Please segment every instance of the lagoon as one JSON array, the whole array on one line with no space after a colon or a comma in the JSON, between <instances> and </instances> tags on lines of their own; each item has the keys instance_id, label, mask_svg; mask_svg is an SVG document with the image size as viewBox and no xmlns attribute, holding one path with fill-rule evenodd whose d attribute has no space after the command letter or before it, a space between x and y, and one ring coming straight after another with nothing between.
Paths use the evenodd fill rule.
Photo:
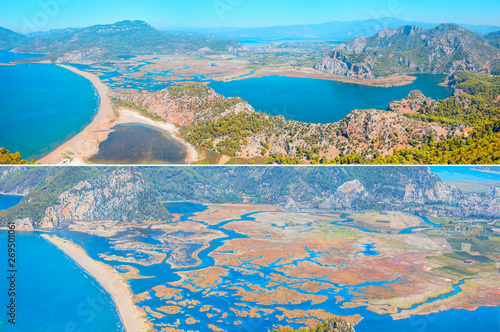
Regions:
<instances>
[{"instance_id":1,"label":"lagoon","mask_svg":"<svg viewBox=\"0 0 500 332\"><path fill-rule=\"evenodd\" d=\"M413 90L420 90L426 96L435 99L444 99L450 96L452 92L450 88L438 85L444 80L446 75L418 74L416 80L411 84L403 86L386 88L382 87L377 87L327 80L304 78L273 76L258 78L251 78L227 82L215 81L209 84L216 92L227 97L241 97L252 105L256 110L265 112L272 115L282 115L288 120L316 123L328 123L340 121L354 109L377 109L386 110L391 101L403 99Z\"/></svg>"}]
</instances>

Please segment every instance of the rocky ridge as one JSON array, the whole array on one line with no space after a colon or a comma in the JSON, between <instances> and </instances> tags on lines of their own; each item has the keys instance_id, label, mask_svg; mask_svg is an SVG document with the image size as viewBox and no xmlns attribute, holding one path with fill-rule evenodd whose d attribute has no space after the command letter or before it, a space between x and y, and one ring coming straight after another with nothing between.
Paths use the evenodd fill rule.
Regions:
<instances>
[{"instance_id":1,"label":"rocky ridge","mask_svg":"<svg viewBox=\"0 0 500 332\"><path fill-rule=\"evenodd\" d=\"M218 94L212 89L201 84L178 88L168 88L161 91L132 94L113 94L114 98L119 101L118 105L143 110L170 123L186 127L191 126L191 132L204 123L222 121L233 115L243 113L256 116L261 120L271 124L260 132L252 132L246 138L237 156L247 158L262 156L263 150L262 142L267 141L269 146L263 157L268 157L274 154L293 156L300 150L307 150L318 147L322 156L332 159L342 154L359 153L365 155L373 155L377 153L381 156L391 155L394 149L410 148L432 135L439 141L451 135L459 136L465 132L465 126L447 126L435 123L428 123L408 118L403 114L408 113L396 104L387 111L379 110L355 110L338 123L322 124L315 124L286 120L281 116L272 116L257 112L245 101L239 98L226 98ZM208 144L202 144L210 150L218 151L217 145L229 137L223 135L215 138ZM414 99L417 93L413 93L401 103Z\"/></svg>"},{"instance_id":2,"label":"rocky ridge","mask_svg":"<svg viewBox=\"0 0 500 332\"><path fill-rule=\"evenodd\" d=\"M478 73L489 72L491 68L489 66L490 61L500 58L500 51L494 46L489 44L488 40L464 28L454 24L442 24L434 28L430 29L407 25L394 29L384 29L370 37L358 37L336 47L331 53L316 64L314 68L331 74L369 79L403 73L447 73L460 70Z\"/></svg>"},{"instance_id":3,"label":"rocky ridge","mask_svg":"<svg viewBox=\"0 0 500 332\"><path fill-rule=\"evenodd\" d=\"M485 194L465 194L455 187L442 182L427 166L416 167L338 167L332 168L310 167L264 168L215 167L197 168L105 168L91 171L63 192L42 211L40 220L32 216L30 209L40 205L48 196L39 194L46 183L39 184L17 206L0 212L0 223L16 220L20 227L48 229L75 221L87 222L105 220L120 222L159 221L168 222L170 218L167 211L159 201L160 196L175 201L191 200L217 203L240 202L280 205L285 209L296 212L312 209L329 211L340 210L393 210L426 211L439 215L500 218L500 189L494 186ZM28 183L24 179L37 169L45 170L48 183L58 181L57 175L50 176L51 168L31 168L26 170L14 170L8 173L6 178L0 181L0 191L8 178L15 178L20 188Z\"/></svg>"}]
</instances>

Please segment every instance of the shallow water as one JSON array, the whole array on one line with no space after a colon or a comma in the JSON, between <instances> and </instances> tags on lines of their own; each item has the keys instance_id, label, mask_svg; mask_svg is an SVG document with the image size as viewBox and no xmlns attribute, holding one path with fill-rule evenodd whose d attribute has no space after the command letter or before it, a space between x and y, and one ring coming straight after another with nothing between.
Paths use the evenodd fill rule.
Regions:
<instances>
[{"instance_id":1,"label":"shallow water","mask_svg":"<svg viewBox=\"0 0 500 332\"><path fill-rule=\"evenodd\" d=\"M22 157L28 160L41 158L85 128L93 119L97 113L100 101L97 92L89 80L55 65L37 64L14 65L0 66L0 147L4 147L12 152L20 152Z\"/></svg>"},{"instance_id":2,"label":"shallow water","mask_svg":"<svg viewBox=\"0 0 500 332\"><path fill-rule=\"evenodd\" d=\"M399 282L397 279L379 282L366 282L355 286L337 285L340 289L337 293L325 289L315 294L328 296L328 301L315 305L309 302L305 302L298 305L278 305L289 310L323 309L338 315L348 315L361 314L365 319L355 327L357 332L403 331L412 332L470 331L476 328L486 331L497 331L499 327L500 309L482 307L475 311L453 310L395 321L389 315L379 315L363 308L341 309L342 303L338 303L333 295L339 295L349 301L353 293L371 285L381 286L390 288L391 284ZM273 309L277 305L257 305L251 302L243 301L236 295L236 291L224 287L227 296L209 295L207 291L194 292L187 289L182 289L183 299L198 300L203 304L209 304L229 314L219 325L224 327L229 331L240 331L253 330L264 331L283 323L276 316L277 312L269 314L261 313L261 318L239 317L228 308L235 308L234 303L246 303L248 306ZM197 270L204 267L213 266L214 260L210 254L230 239L246 237L224 227L230 220L220 224L209 226L209 229L223 231L228 236L210 242L210 247L200 252L198 256L202 262L200 266L193 268L175 269L164 263L151 266L131 265L139 269L141 275L154 276L156 278L131 280L130 284L134 293L140 293L160 284L177 289L171 283L180 279L175 272L182 271ZM266 277L273 273L285 276L276 262L257 268L258 274L244 274L232 269L230 275L223 278L250 290L243 283L248 283L271 289L276 289L287 284L269 285L269 281ZM168 323L180 319L179 329L192 330L196 325L196 330L206 332L210 331L206 324L214 324L214 318L207 318L206 314L194 309L179 313L159 318L149 317L154 323ZM85 234L66 231L63 235L82 245L94 259L102 260L98 255L99 251L122 255L127 252L113 250L109 240ZM190 219L193 213L207 209L203 204L175 202L164 204L171 213L181 214L179 222L184 222ZM363 243L360 255L374 255L378 254L373 243ZM165 301L154 297L139 304L155 308L165 305ZM309 249L310 258L295 260L290 264L295 264L301 260L315 260L316 253ZM190 325L185 322L186 314L200 322L195 325ZM242 215L238 220L254 220L251 214ZM451 296L457 292L456 286L453 292L442 297ZM105 262L112 265L119 265L119 262ZM319 277L313 280L328 282ZM234 328L237 321L242 323ZM197 248L192 248L188 251L193 252ZM430 303L438 299L429 299ZM290 326L298 327L297 323Z\"/></svg>"},{"instance_id":3,"label":"shallow water","mask_svg":"<svg viewBox=\"0 0 500 332\"><path fill-rule=\"evenodd\" d=\"M152 126L141 124L121 124L114 127L107 140L100 143L98 153L89 160L97 164L184 164L187 156L187 151L183 144L176 140L165 131L156 128Z\"/></svg>"}]
</instances>

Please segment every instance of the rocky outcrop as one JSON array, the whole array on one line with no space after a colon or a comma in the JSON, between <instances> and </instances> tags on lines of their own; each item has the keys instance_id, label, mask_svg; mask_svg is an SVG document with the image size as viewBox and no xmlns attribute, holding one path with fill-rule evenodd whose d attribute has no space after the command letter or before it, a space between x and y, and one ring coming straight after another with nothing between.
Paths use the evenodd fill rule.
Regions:
<instances>
[{"instance_id":1,"label":"rocky outcrop","mask_svg":"<svg viewBox=\"0 0 500 332\"><path fill-rule=\"evenodd\" d=\"M159 202L157 197L149 185L144 179L139 171L126 168L119 168L92 181L82 181L72 188L64 192L58 197L57 202L46 209L45 214L39 225L40 228L52 228L63 222L75 220L83 221L98 220L110 220L134 222L148 220L155 220L164 221L169 220L168 213Z\"/></svg>"},{"instance_id":2,"label":"rocky outcrop","mask_svg":"<svg viewBox=\"0 0 500 332\"><path fill-rule=\"evenodd\" d=\"M355 77L367 79L373 79L374 77L373 69L375 58L371 56L366 57L363 61L358 63L354 63L349 57L349 56L343 53L336 49L332 54L325 58L324 58L314 66L314 69L326 72L330 74L336 75L340 75L348 77Z\"/></svg>"},{"instance_id":3,"label":"rocky outcrop","mask_svg":"<svg viewBox=\"0 0 500 332\"><path fill-rule=\"evenodd\" d=\"M25 218L21 219L18 219L14 220L16 231L33 231L34 229L33 224L33 220L32 222L31 218Z\"/></svg>"},{"instance_id":4,"label":"rocky outcrop","mask_svg":"<svg viewBox=\"0 0 500 332\"><path fill-rule=\"evenodd\" d=\"M319 206L319 208L325 210L352 209L356 210L365 207L370 203L374 203L373 201L373 197L361 183L359 180L354 180L345 183L340 186L333 195L322 200L322 202Z\"/></svg>"},{"instance_id":5,"label":"rocky outcrop","mask_svg":"<svg viewBox=\"0 0 500 332\"><path fill-rule=\"evenodd\" d=\"M489 72L489 62L500 57L500 50L489 44L486 39L457 25L451 24L443 24L435 28L429 30L416 26L404 26L394 29L385 29L368 38L359 37L338 46L331 53L316 64L314 68L330 74L342 75L351 77L368 78L387 76L398 73L448 73L458 70L474 72ZM348 70L354 67L358 70Z\"/></svg>"},{"instance_id":6,"label":"rocky outcrop","mask_svg":"<svg viewBox=\"0 0 500 332\"><path fill-rule=\"evenodd\" d=\"M410 180L408 184L405 187L405 194L403 202L407 203L416 204L424 204L428 202L441 202L445 203L450 204L456 203L458 199L462 196L461 192L455 187L444 183L440 181L435 181L433 185L429 186L420 186L415 184L413 180Z\"/></svg>"},{"instance_id":7,"label":"rocky outcrop","mask_svg":"<svg viewBox=\"0 0 500 332\"><path fill-rule=\"evenodd\" d=\"M193 84L193 85L182 87L171 87L160 91L131 94L122 94L116 93L112 96L121 101L123 106L127 106L142 109L171 123L183 126L196 124L201 121L206 120L215 120L221 117L242 112L252 112L253 108L247 103L240 98L226 98L205 85L201 84Z\"/></svg>"},{"instance_id":8,"label":"rocky outcrop","mask_svg":"<svg viewBox=\"0 0 500 332\"><path fill-rule=\"evenodd\" d=\"M101 47L92 47L85 50L78 50L64 54L56 59L55 63L73 63L92 62L96 62L115 58L109 51Z\"/></svg>"},{"instance_id":9,"label":"rocky outcrop","mask_svg":"<svg viewBox=\"0 0 500 332\"><path fill-rule=\"evenodd\" d=\"M487 196L494 197L500 197L500 187L492 186L493 187L489 187L486 193Z\"/></svg>"}]
</instances>

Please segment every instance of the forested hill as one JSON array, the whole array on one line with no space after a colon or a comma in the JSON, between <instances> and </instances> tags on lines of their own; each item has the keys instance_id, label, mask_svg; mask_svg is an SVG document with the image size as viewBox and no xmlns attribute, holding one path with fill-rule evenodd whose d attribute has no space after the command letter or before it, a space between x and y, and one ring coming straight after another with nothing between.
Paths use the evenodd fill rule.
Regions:
<instances>
[{"instance_id":1,"label":"forested hill","mask_svg":"<svg viewBox=\"0 0 500 332\"><path fill-rule=\"evenodd\" d=\"M492 208L500 203L500 197L494 196L499 190L490 190L489 194L471 195L462 193L456 188L444 183L426 167L327 167L305 167L158 167L122 168L108 167L86 168L71 167L51 168L9 167L0 174L0 192L27 195L17 206L0 212L0 225L12 220L23 220L36 228L51 228L62 223L74 221L109 220L136 222L147 221L169 221L170 217L160 201L180 201L193 200L198 202L271 204L279 205L288 210L299 211L310 209L319 209L328 211L339 210L389 209L419 211L427 209L431 212L439 211L444 214L462 216L500 217L500 210Z\"/></svg>"},{"instance_id":2,"label":"forested hill","mask_svg":"<svg viewBox=\"0 0 500 332\"><path fill-rule=\"evenodd\" d=\"M454 70L461 70L473 72L489 72L500 66L498 62L500 58L500 50L492 44L485 38L458 25L452 24L442 24L429 30L416 26L404 26L394 29L385 29L370 37L358 37L336 47L333 52L316 64L314 68L333 74L364 78L371 78L387 76L397 73L448 73Z\"/></svg>"},{"instance_id":3,"label":"forested hill","mask_svg":"<svg viewBox=\"0 0 500 332\"><path fill-rule=\"evenodd\" d=\"M15 47L28 43L28 38L25 36L4 28L0 27L0 50L16 48Z\"/></svg>"},{"instance_id":4,"label":"forested hill","mask_svg":"<svg viewBox=\"0 0 500 332\"><path fill-rule=\"evenodd\" d=\"M60 30L54 33L36 34L29 35L28 44L17 47L14 51L24 53L48 54L48 56L38 60L50 60L56 62L68 62L114 60L121 55L170 54L187 54L199 52L206 53L229 52L236 50L241 46L235 41L227 40L211 40L185 35L174 35L159 31L143 21L122 21L114 24L104 25L97 25L80 29L70 29Z\"/></svg>"}]
</instances>

